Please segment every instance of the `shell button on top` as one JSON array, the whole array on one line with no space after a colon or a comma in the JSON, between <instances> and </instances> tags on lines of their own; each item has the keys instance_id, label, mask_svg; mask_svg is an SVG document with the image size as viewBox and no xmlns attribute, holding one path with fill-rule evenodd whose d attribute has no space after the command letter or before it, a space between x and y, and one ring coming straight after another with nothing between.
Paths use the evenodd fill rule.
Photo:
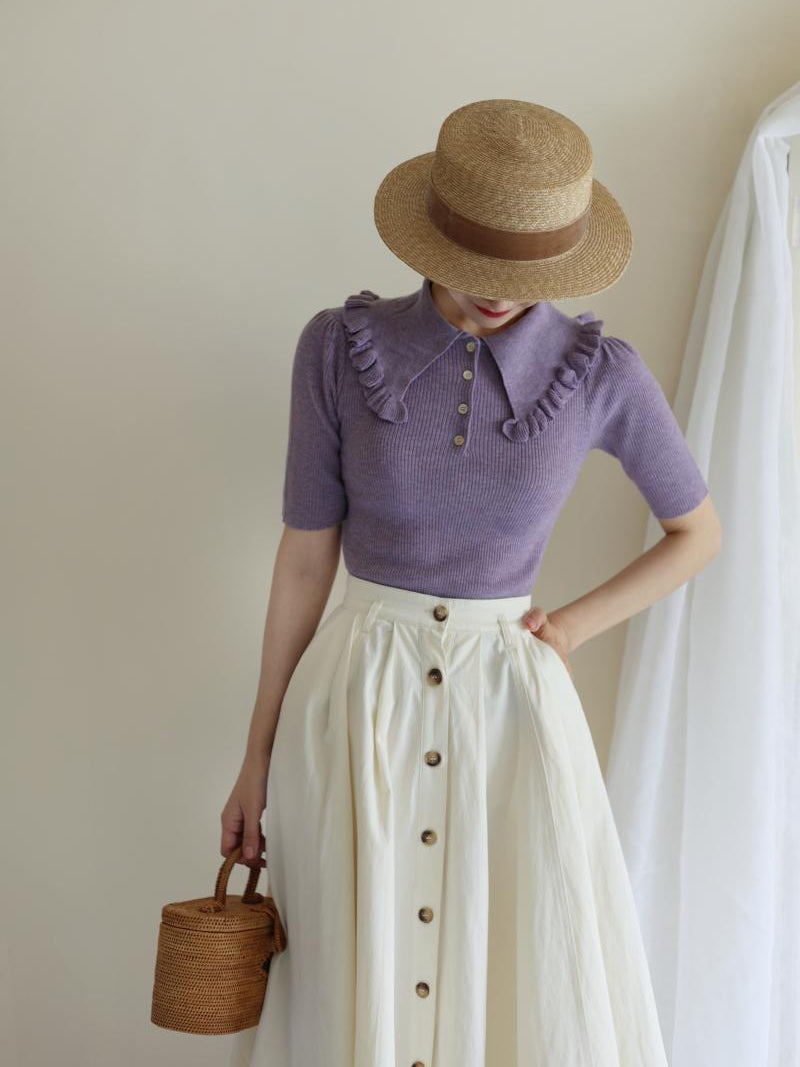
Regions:
<instances>
[{"instance_id":1,"label":"shell button on top","mask_svg":"<svg viewBox=\"0 0 800 1067\"><path fill-rule=\"evenodd\" d=\"M442 604L437 604L432 610L434 617L439 621L445 620L448 614L448 610L446 606Z\"/></svg>"},{"instance_id":2,"label":"shell button on top","mask_svg":"<svg viewBox=\"0 0 800 1067\"><path fill-rule=\"evenodd\" d=\"M471 340L466 343L466 350L469 352L473 352L476 347L476 343Z\"/></svg>"},{"instance_id":3,"label":"shell button on top","mask_svg":"<svg viewBox=\"0 0 800 1067\"><path fill-rule=\"evenodd\" d=\"M430 750L425 753L424 758L427 765L434 766L438 765L441 761L441 754L435 750Z\"/></svg>"},{"instance_id":4,"label":"shell button on top","mask_svg":"<svg viewBox=\"0 0 800 1067\"><path fill-rule=\"evenodd\" d=\"M419 919L424 923L428 923L432 921L433 917L433 911L430 907L424 906L419 909L418 914Z\"/></svg>"},{"instance_id":5,"label":"shell button on top","mask_svg":"<svg viewBox=\"0 0 800 1067\"><path fill-rule=\"evenodd\" d=\"M416 985L416 992L419 997L424 998L428 996L429 992L429 987L428 983L424 982L418 982Z\"/></svg>"},{"instance_id":6,"label":"shell button on top","mask_svg":"<svg viewBox=\"0 0 800 1067\"><path fill-rule=\"evenodd\" d=\"M435 843L437 839L437 833L432 829L425 829L421 834L421 839L423 843L429 845Z\"/></svg>"},{"instance_id":7,"label":"shell button on top","mask_svg":"<svg viewBox=\"0 0 800 1067\"><path fill-rule=\"evenodd\" d=\"M442 671L436 667L432 667L428 672L428 677L432 684L440 684L442 680L443 676Z\"/></svg>"}]
</instances>

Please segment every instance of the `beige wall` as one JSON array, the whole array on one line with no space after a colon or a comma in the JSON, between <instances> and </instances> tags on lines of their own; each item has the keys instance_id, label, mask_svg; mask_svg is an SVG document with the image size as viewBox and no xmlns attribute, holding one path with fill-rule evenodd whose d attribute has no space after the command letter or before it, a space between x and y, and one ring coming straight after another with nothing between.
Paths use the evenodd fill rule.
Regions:
<instances>
[{"instance_id":1,"label":"beige wall","mask_svg":"<svg viewBox=\"0 0 800 1067\"><path fill-rule=\"evenodd\" d=\"M615 289L564 308L596 310L611 331L635 342L672 397L705 248L750 127L765 104L795 80L799 11L792 3L717 2L516 4L268 5L238 2L42 3L7 0L0 8L0 113L3 153L0 181L3 483L4 950L0 959L3 1062L16 1067L177 1067L226 1063L227 1038L195 1038L157 1030L149 1021L152 969L161 903L212 892L218 863L218 815L237 771L257 678L267 586L278 536L291 355L299 328L311 313L365 286L387 296L412 290L420 280L384 248L371 222L372 196L385 171L405 157L432 149L442 117L469 100L498 96L529 98L565 112L586 129L595 147L597 176L617 194L632 221L636 247L628 272ZM555 530L533 600L550 609L607 578L641 550L647 507L611 457L593 453ZM574 670L604 765L624 625L575 652Z\"/></svg>"}]
</instances>

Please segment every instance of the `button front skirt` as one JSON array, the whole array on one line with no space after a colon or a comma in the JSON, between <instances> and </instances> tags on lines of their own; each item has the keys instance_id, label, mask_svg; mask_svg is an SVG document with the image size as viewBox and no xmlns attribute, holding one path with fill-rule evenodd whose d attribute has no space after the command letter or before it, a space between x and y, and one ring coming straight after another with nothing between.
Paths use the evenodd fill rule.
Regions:
<instances>
[{"instance_id":1,"label":"button front skirt","mask_svg":"<svg viewBox=\"0 0 800 1067\"><path fill-rule=\"evenodd\" d=\"M287 934L287 949L272 959L260 1023L234 1036L230 1067L633 1067L666 1067L666 1059L630 883L595 750L578 694L558 653L521 625L530 598L471 599L439 597L371 582L347 573L345 593L304 651L285 693L271 758L264 823L268 881Z\"/></svg>"}]
</instances>

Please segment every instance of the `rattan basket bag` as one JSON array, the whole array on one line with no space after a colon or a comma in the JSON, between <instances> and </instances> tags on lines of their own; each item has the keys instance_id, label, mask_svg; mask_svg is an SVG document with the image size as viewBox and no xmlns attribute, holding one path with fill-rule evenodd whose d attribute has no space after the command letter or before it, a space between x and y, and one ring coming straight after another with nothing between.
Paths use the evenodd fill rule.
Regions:
<instances>
[{"instance_id":1,"label":"rattan basket bag","mask_svg":"<svg viewBox=\"0 0 800 1067\"><path fill-rule=\"evenodd\" d=\"M286 936L273 898L255 891L261 868L251 868L244 893L240 897L226 893L230 872L242 853L238 845L226 858L219 870L213 896L172 903L163 906L159 931L152 1001L151 1022L164 1028L197 1034L223 1034L235 1032L257 1024L262 1010L271 957L286 947Z\"/></svg>"}]
</instances>

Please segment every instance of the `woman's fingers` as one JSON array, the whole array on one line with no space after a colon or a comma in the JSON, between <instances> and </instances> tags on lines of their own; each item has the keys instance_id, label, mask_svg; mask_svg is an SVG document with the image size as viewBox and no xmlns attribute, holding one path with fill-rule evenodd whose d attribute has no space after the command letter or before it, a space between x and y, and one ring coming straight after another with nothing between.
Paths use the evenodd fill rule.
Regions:
<instances>
[{"instance_id":1,"label":"woman's fingers","mask_svg":"<svg viewBox=\"0 0 800 1067\"><path fill-rule=\"evenodd\" d=\"M551 622L543 608L535 606L525 613L522 617L523 624L533 633L552 647L562 660L571 678L573 678L573 673L568 658L568 651L567 636L560 627Z\"/></svg>"},{"instance_id":2,"label":"woman's fingers","mask_svg":"<svg viewBox=\"0 0 800 1067\"><path fill-rule=\"evenodd\" d=\"M261 828L261 816L266 804L266 783L267 769L260 761L257 766L248 761L244 765L221 814L222 833L220 851L227 857L236 846L241 845L242 853L237 861L252 867L265 866L267 861L261 857L265 849L265 841Z\"/></svg>"},{"instance_id":3,"label":"woman's fingers","mask_svg":"<svg viewBox=\"0 0 800 1067\"><path fill-rule=\"evenodd\" d=\"M222 826L220 851L223 856L227 856L240 842L242 829L244 825L244 816L238 803L231 798L226 805L221 814L221 822Z\"/></svg>"},{"instance_id":4,"label":"woman's fingers","mask_svg":"<svg viewBox=\"0 0 800 1067\"><path fill-rule=\"evenodd\" d=\"M261 856L264 849L264 838L261 831L260 818L261 812L254 807L245 813L245 824L242 842L242 857L251 865L255 865L250 862Z\"/></svg>"},{"instance_id":5,"label":"woman's fingers","mask_svg":"<svg viewBox=\"0 0 800 1067\"><path fill-rule=\"evenodd\" d=\"M542 607L535 606L527 611L522 617L523 622L526 627L533 632L538 631L547 620L547 614Z\"/></svg>"}]
</instances>

